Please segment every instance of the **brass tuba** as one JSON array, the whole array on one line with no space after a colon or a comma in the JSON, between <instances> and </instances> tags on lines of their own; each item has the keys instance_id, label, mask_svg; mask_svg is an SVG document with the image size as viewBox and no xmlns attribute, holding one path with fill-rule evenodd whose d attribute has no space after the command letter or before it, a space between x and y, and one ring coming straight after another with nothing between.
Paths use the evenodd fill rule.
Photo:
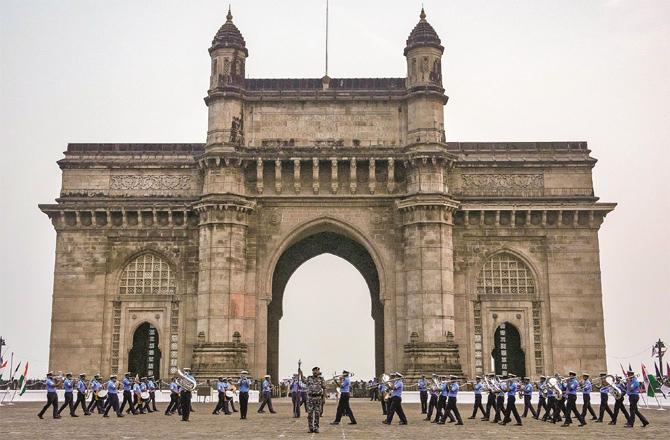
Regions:
<instances>
[{"instance_id":1,"label":"brass tuba","mask_svg":"<svg viewBox=\"0 0 670 440\"><path fill-rule=\"evenodd\" d=\"M563 391L560 387L560 383L558 379L556 377L552 377L547 380L547 383L550 388L551 387L554 393L557 400L561 400L563 397Z\"/></svg>"},{"instance_id":2,"label":"brass tuba","mask_svg":"<svg viewBox=\"0 0 670 440\"><path fill-rule=\"evenodd\" d=\"M176 380L177 384L182 388L188 391L192 391L196 389L197 383L195 380L189 377L178 368L177 373L179 377Z\"/></svg>"},{"instance_id":3,"label":"brass tuba","mask_svg":"<svg viewBox=\"0 0 670 440\"><path fill-rule=\"evenodd\" d=\"M614 396L615 399L619 399L621 398L623 394L621 390L617 387L615 377L612 375L607 375L603 380L605 384L609 387L609 393Z\"/></svg>"}]
</instances>

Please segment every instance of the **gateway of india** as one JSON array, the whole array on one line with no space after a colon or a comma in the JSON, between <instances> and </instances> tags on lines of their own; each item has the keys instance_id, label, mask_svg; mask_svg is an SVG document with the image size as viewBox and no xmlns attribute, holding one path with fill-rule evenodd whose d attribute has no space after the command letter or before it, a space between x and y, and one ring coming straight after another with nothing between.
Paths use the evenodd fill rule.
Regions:
<instances>
[{"instance_id":1,"label":"gateway of india","mask_svg":"<svg viewBox=\"0 0 670 440\"><path fill-rule=\"evenodd\" d=\"M278 375L279 323L285 286L301 263L326 252L348 260L363 276L369 289L375 332L375 373L399 370L411 378L423 373L462 374L470 377L490 371L531 376L569 370L596 372L606 369L598 230L615 203L599 203L593 191L592 170L596 162L585 142L446 142L443 109L447 102L441 66L444 46L423 10L405 45L406 76L397 78L331 78L251 79L244 74L249 50L230 13L212 41L210 87L204 100L209 112L206 143L178 144L70 144L58 164L62 171L62 188L56 203L40 205L57 232L49 367L53 370L145 374L166 378L187 365L199 379L238 375L245 368L254 376Z\"/></svg>"}]
</instances>

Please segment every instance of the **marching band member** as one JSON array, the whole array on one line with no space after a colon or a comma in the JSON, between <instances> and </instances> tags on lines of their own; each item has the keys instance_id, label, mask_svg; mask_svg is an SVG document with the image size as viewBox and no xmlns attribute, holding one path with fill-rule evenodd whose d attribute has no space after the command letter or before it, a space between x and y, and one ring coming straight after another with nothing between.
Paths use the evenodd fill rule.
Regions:
<instances>
[{"instance_id":1,"label":"marching band member","mask_svg":"<svg viewBox=\"0 0 670 440\"><path fill-rule=\"evenodd\" d=\"M565 383L561 379L560 375L557 373L555 373L555 377L558 381L558 386L562 392L562 397L559 399L557 395L554 402L555 405L553 422L560 422L562 413L565 417L566 410L566 406L565 404L567 387Z\"/></svg>"},{"instance_id":2,"label":"marching band member","mask_svg":"<svg viewBox=\"0 0 670 440\"><path fill-rule=\"evenodd\" d=\"M177 382L177 377L175 376L170 384L170 402L166 408L165 415L172 415L175 411L179 409L179 386Z\"/></svg>"},{"instance_id":3,"label":"marching band member","mask_svg":"<svg viewBox=\"0 0 670 440\"><path fill-rule=\"evenodd\" d=\"M155 397L156 385L154 381L154 377L153 375L148 377L147 386L147 388L149 392L150 397L150 401L152 405L152 409L154 412L158 411L156 405Z\"/></svg>"},{"instance_id":4,"label":"marching band member","mask_svg":"<svg viewBox=\"0 0 670 440\"><path fill-rule=\"evenodd\" d=\"M319 367L313 367L312 371L312 375L305 380L307 391L307 410L308 428L310 433L319 433L319 423L326 391L326 384L321 374ZM302 371L299 371L300 378L304 379L302 375Z\"/></svg>"},{"instance_id":5,"label":"marching band member","mask_svg":"<svg viewBox=\"0 0 670 440\"><path fill-rule=\"evenodd\" d=\"M397 413L400 420L399 425L407 425L407 421L402 406L402 394L404 386L402 379L404 377L399 372L395 372L391 377L395 379L393 386L393 390L391 394L390 402L390 406L388 410L387 417L382 423L389 425L391 424L394 414Z\"/></svg>"},{"instance_id":6,"label":"marching band member","mask_svg":"<svg viewBox=\"0 0 670 440\"><path fill-rule=\"evenodd\" d=\"M446 409L446 404L448 392L444 378L444 377L440 376L438 380L440 381L440 386L436 410L436 414L435 418L431 423L440 423L442 419Z\"/></svg>"},{"instance_id":7,"label":"marching band member","mask_svg":"<svg viewBox=\"0 0 670 440\"><path fill-rule=\"evenodd\" d=\"M491 409L496 407L496 394L493 389L489 388L486 407L485 416L480 420L485 421L490 421L490 415ZM493 381L495 377L495 373L488 373L487 375L489 382Z\"/></svg>"},{"instance_id":8,"label":"marching band member","mask_svg":"<svg viewBox=\"0 0 670 440\"><path fill-rule=\"evenodd\" d=\"M627 392L629 399L630 418L628 416L628 422L624 427L634 427L636 416L639 417L643 427L646 427L649 423L645 417L639 412L638 406L640 386L639 381L632 370L627 372L628 377L627 386Z\"/></svg>"},{"instance_id":9,"label":"marching band member","mask_svg":"<svg viewBox=\"0 0 670 440\"><path fill-rule=\"evenodd\" d=\"M123 387L123 400L120 407L120 413L124 410L126 403L128 403L128 408L127 412L132 412L134 416L138 414L133 403L133 396L131 390L133 385L131 379L131 372L126 372L123 379L122 383Z\"/></svg>"},{"instance_id":10,"label":"marching band member","mask_svg":"<svg viewBox=\"0 0 670 440\"><path fill-rule=\"evenodd\" d=\"M531 402L532 400L533 385L530 382L530 377L524 377L523 393L524 399L524 410L521 416L525 418L529 410L533 416L533 418L538 419L538 414L533 407Z\"/></svg>"},{"instance_id":11,"label":"marching band member","mask_svg":"<svg viewBox=\"0 0 670 440\"><path fill-rule=\"evenodd\" d=\"M599 374L600 380L600 387L599 385L600 398L599 415L598 420L595 421L598 423L602 423L605 412L607 412L611 420L613 419L613 413L608 404L609 392L609 387L604 381L607 373L602 372Z\"/></svg>"},{"instance_id":12,"label":"marching band member","mask_svg":"<svg viewBox=\"0 0 670 440\"><path fill-rule=\"evenodd\" d=\"M240 378L238 382L239 391L240 411L240 419L246 419L248 407L249 391L250 386L252 381L247 377L248 372L243 370L240 374Z\"/></svg>"},{"instance_id":13,"label":"marching band member","mask_svg":"<svg viewBox=\"0 0 670 440\"><path fill-rule=\"evenodd\" d=\"M136 410L136 414L138 410L140 414L145 414L145 409L142 403L141 392L141 387L139 378L135 378L132 389L133 399L135 404ZM130 411L129 408L126 412Z\"/></svg>"},{"instance_id":14,"label":"marching band member","mask_svg":"<svg viewBox=\"0 0 670 440\"><path fill-rule=\"evenodd\" d=\"M226 397L225 393L228 387L228 385L224 379L226 379L222 376L219 376L217 384L218 398L218 402L212 414L217 416L222 409L225 415L229 415L231 414L228 408Z\"/></svg>"},{"instance_id":15,"label":"marching band member","mask_svg":"<svg viewBox=\"0 0 670 440\"><path fill-rule=\"evenodd\" d=\"M450 376L451 383L449 387L448 397L447 404L445 411L445 416L443 416L443 422L447 415L453 422L453 417L455 417L457 422L455 425L463 425L463 423L459 411L457 407L457 394L459 390L459 385L457 381L458 377L454 375Z\"/></svg>"},{"instance_id":16,"label":"marching band member","mask_svg":"<svg viewBox=\"0 0 670 440\"><path fill-rule=\"evenodd\" d=\"M483 386L481 382L482 378L479 376L475 376L475 383L473 386L474 395L475 399L473 407L473 412L469 419L475 419L477 414L477 410L481 410L483 416L486 417L486 413L482 404L482 396L481 391Z\"/></svg>"},{"instance_id":17,"label":"marching band member","mask_svg":"<svg viewBox=\"0 0 670 440\"><path fill-rule=\"evenodd\" d=\"M429 400L427 415L423 420L430 421L432 416L433 411L437 409L438 395L438 390L436 386L432 385L429 387L430 397L430 402ZM436 377L437 379L437 374L433 374L433 380L435 383Z\"/></svg>"},{"instance_id":18,"label":"marching band member","mask_svg":"<svg viewBox=\"0 0 670 440\"><path fill-rule=\"evenodd\" d=\"M566 385L567 393L567 404L565 408L565 423L561 426L566 427L572 423L571 414L574 413L580 423L579 425L580 427L586 425L586 423L580 412L577 410L576 403L576 399L577 389L579 385L578 381L576 378L576 373L573 371L569 371L569 378Z\"/></svg>"},{"instance_id":19,"label":"marching band member","mask_svg":"<svg viewBox=\"0 0 670 440\"><path fill-rule=\"evenodd\" d=\"M504 398L507 387L505 380L507 380L509 376L505 375L501 377L503 381L499 382L499 389L496 394L495 415L494 419L491 423L498 423L503 420L505 409L505 405Z\"/></svg>"},{"instance_id":20,"label":"marching band member","mask_svg":"<svg viewBox=\"0 0 670 440\"><path fill-rule=\"evenodd\" d=\"M336 383L340 388L340 396L337 407L335 420L330 425L335 425L339 424L343 414L347 414L350 420L349 424L353 425L357 424L355 417L349 403L350 393L350 373L346 370L342 371L343 378L341 383L339 383L336 378Z\"/></svg>"},{"instance_id":21,"label":"marching band member","mask_svg":"<svg viewBox=\"0 0 670 440\"><path fill-rule=\"evenodd\" d=\"M387 386L380 377L379 386L378 384L379 398L382 409L382 415L387 415L388 409L388 403L386 398L384 397L387 390Z\"/></svg>"},{"instance_id":22,"label":"marching band member","mask_svg":"<svg viewBox=\"0 0 670 440\"><path fill-rule=\"evenodd\" d=\"M62 412L65 407L69 406L70 413L71 417L79 417L74 413L73 392L74 387L72 377L72 373L67 373L65 378L63 382L64 396L64 402L58 411L58 416Z\"/></svg>"},{"instance_id":23,"label":"marching band member","mask_svg":"<svg viewBox=\"0 0 670 440\"><path fill-rule=\"evenodd\" d=\"M547 400L543 391L547 389L546 377L541 374L539 385L538 383L539 399L535 417L533 418L538 419L542 409L544 409L546 415L547 411L548 413Z\"/></svg>"},{"instance_id":24,"label":"marching band member","mask_svg":"<svg viewBox=\"0 0 670 440\"><path fill-rule=\"evenodd\" d=\"M294 373L290 385L291 396L293 408L293 418L300 418L300 408L302 404L301 397L301 384L298 373Z\"/></svg>"},{"instance_id":25,"label":"marching band member","mask_svg":"<svg viewBox=\"0 0 670 440\"><path fill-rule=\"evenodd\" d=\"M227 398L229 406L229 410L233 413L235 413L239 411L235 408L234 397L232 396ZM233 392L235 387L234 386L232 379L226 376L225 380L228 384L228 391L229 389L232 393Z\"/></svg>"},{"instance_id":26,"label":"marching band member","mask_svg":"<svg viewBox=\"0 0 670 440\"><path fill-rule=\"evenodd\" d=\"M77 399L73 409L73 413L76 413L77 408L80 404L86 416L90 415L90 412L88 412L86 401L86 397L87 385L85 380L86 376L84 373L80 373L76 386L77 390Z\"/></svg>"},{"instance_id":27,"label":"marching band member","mask_svg":"<svg viewBox=\"0 0 670 440\"><path fill-rule=\"evenodd\" d=\"M98 414L102 414L104 411L102 399L98 396L98 392L101 390L102 386L100 382L100 374L95 374L93 379L90 384L91 389L92 391L92 395L91 400L87 409L88 412L91 413L93 408L97 409Z\"/></svg>"},{"instance_id":28,"label":"marching band member","mask_svg":"<svg viewBox=\"0 0 670 440\"><path fill-rule=\"evenodd\" d=\"M141 411L144 413L144 412L148 413L152 413L153 411L149 406L149 400L151 399L142 399L141 394L146 392L148 391L147 382L147 377L142 377L139 384L141 393L139 397Z\"/></svg>"},{"instance_id":29,"label":"marching band member","mask_svg":"<svg viewBox=\"0 0 670 440\"><path fill-rule=\"evenodd\" d=\"M598 420L594 410L591 405L590 400L590 394L592 391L592 384L589 378L591 376L587 373L582 373L583 380L582 387L583 403L581 415L583 419L585 419L587 411L591 413L592 419L590 420L594 421Z\"/></svg>"},{"instance_id":30,"label":"marching band member","mask_svg":"<svg viewBox=\"0 0 670 440\"><path fill-rule=\"evenodd\" d=\"M508 376L511 380L508 387L507 396L507 405L504 414L504 418L500 424L504 426L511 421L511 415L514 415L516 422L515 426L522 426L521 419L516 408L516 404L515 404L518 387L518 382L513 379L517 376L513 375Z\"/></svg>"},{"instance_id":31,"label":"marching band member","mask_svg":"<svg viewBox=\"0 0 670 440\"><path fill-rule=\"evenodd\" d=\"M181 389L180 396L180 401L181 413L182 417L181 421L188 422L191 410L191 403L192 393L187 389ZM185 376L195 382L195 380L192 375L190 368L184 368L183 372Z\"/></svg>"},{"instance_id":32,"label":"marching band member","mask_svg":"<svg viewBox=\"0 0 670 440\"><path fill-rule=\"evenodd\" d=\"M111 375L109 380L107 383L107 390L108 394L106 407L104 412L103 417L109 417L108 414L109 410L113 408L118 417L124 417L124 414L121 413L119 409L119 404L116 375Z\"/></svg>"},{"instance_id":33,"label":"marching band member","mask_svg":"<svg viewBox=\"0 0 670 440\"><path fill-rule=\"evenodd\" d=\"M427 382L423 373L417 383L418 388L420 396L421 408L421 414L427 414L427 405L428 397L427 386Z\"/></svg>"},{"instance_id":34,"label":"marching band member","mask_svg":"<svg viewBox=\"0 0 670 440\"><path fill-rule=\"evenodd\" d=\"M260 413L264 413L264 409L266 404L271 414L277 413L273 410L272 401L272 390L271 375L265 375L262 384L262 402L257 412Z\"/></svg>"},{"instance_id":35,"label":"marching band member","mask_svg":"<svg viewBox=\"0 0 670 440\"><path fill-rule=\"evenodd\" d=\"M624 405L624 401L626 394L626 385L622 383L621 377L617 375L615 378L615 385L621 393L621 397L615 399L615 404L613 412L612 419L609 423L609 425L616 425L617 420L619 411L623 412L622 413L627 421L630 417L630 416Z\"/></svg>"},{"instance_id":36,"label":"marching band member","mask_svg":"<svg viewBox=\"0 0 670 440\"><path fill-rule=\"evenodd\" d=\"M47 394L47 401L42 410L38 413L38 417L43 420L43 415L50 406L53 406L53 418L58 419L62 417L58 413L58 398L56 390L58 384L58 380L54 378L52 372L48 372L46 380Z\"/></svg>"}]
</instances>

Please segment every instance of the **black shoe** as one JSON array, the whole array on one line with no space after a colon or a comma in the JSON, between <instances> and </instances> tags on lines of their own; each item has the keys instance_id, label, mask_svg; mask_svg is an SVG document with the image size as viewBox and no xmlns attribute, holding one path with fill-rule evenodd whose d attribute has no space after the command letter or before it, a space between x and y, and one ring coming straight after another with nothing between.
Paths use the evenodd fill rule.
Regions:
<instances>
[{"instance_id":1,"label":"black shoe","mask_svg":"<svg viewBox=\"0 0 670 440\"><path fill-rule=\"evenodd\" d=\"M214 411L213 410L212 415L219 415L219 412L218 411Z\"/></svg>"},{"instance_id":2,"label":"black shoe","mask_svg":"<svg viewBox=\"0 0 670 440\"><path fill-rule=\"evenodd\" d=\"M357 422L355 421L351 422L349 422L348 425L357 425Z\"/></svg>"},{"instance_id":3,"label":"black shoe","mask_svg":"<svg viewBox=\"0 0 670 440\"><path fill-rule=\"evenodd\" d=\"M339 425L339 422L336 422L334 421L329 424L331 425Z\"/></svg>"},{"instance_id":4,"label":"black shoe","mask_svg":"<svg viewBox=\"0 0 670 440\"><path fill-rule=\"evenodd\" d=\"M465 425L461 422L457 422L456 424L455 422L455 426L461 425Z\"/></svg>"},{"instance_id":5,"label":"black shoe","mask_svg":"<svg viewBox=\"0 0 670 440\"><path fill-rule=\"evenodd\" d=\"M120 413L119 414L118 412L117 417L124 417L124 414Z\"/></svg>"},{"instance_id":6,"label":"black shoe","mask_svg":"<svg viewBox=\"0 0 670 440\"><path fill-rule=\"evenodd\" d=\"M407 425L407 424L406 420L405 422L401 421L400 420L399 425Z\"/></svg>"},{"instance_id":7,"label":"black shoe","mask_svg":"<svg viewBox=\"0 0 670 440\"><path fill-rule=\"evenodd\" d=\"M471 419L475 419L475 416L470 416L472 417L468 417L468 419L473 420Z\"/></svg>"},{"instance_id":8,"label":"black shoe","mask_svg":"<svg viewBox=\"0 0 670 440\"><path fill-rule=\"evenodd\" d=\"M567 423L564 423L560 426L563 427L568 427L571 425Z\"/></svg>"},{"instance_id":9,"label":"black shoe","mask_svg":"<svg viewBox=\"0 0 670 440\"><path fill-rule=\"evenodd\" d=\"M73 417L78 417L78 415L74 414L70 414L72 418Z\"/></svg>"},{"instance_id":10,"label":"black shoe","mask_svg":"<svg viewBox=\"0 0 670 440\"><path fill-rule=\"evenodd\" d=\"M514 427L515 426L522 426L522 423L515 423Z\"/></svg>"},{"instance_id":11,"label":"black shoe","mask_svg":"<svg viewBox=\"0 0 670 440\"><path fill-rule=\"evenodd\" d=\"M607 424L610 425L616 425L616 422L612 421L611 421Z\"/></svg>"},{"instance_id":12,"label":"black shoe","mask_svg":"<svg viewBox=\"0 0 670 440\"><path fill-rule=\"evenodd\" d=\"M276 411L270 411L271 414L276 414ZM318 432L317 430L316 432Z\"/></svg>"},{"instance_id":13,"label":"black shoe","mask_svg":"<svg viewBox=\"0 0 670 440\"><path fill-rule=\"evenodd\" d=\"M92 414L89 412L87 412L83 414L86 416L90 416Z\"/></svg>"},{"instance_id":14,"label":"black shoe","mask_svg":"<svg viewBox=\"0 0 670 440\"><path fill-rule=\"evenodd\" d=\"M582 422L577 426L580 427L586 426L586 422Z\"/></svg>"},{"instance_id":15,"label":"black shoe","mask_svg":"<svg viewBox=\"0 0 670 440\"><path fill-rule=\"evenodd\" d=\"M649 422L645 423L643 423L642 426L642 428L645 428L648 424L649 426Z\"/></svg>"},{"instance_id":16,"label":"black shoe","mask_svg":"<svg viewBox=\"0 0 670 440\"><path fill-rule=\"evenodd\" d=\"M264 409L263 411L259 410L259 411L256 412L259 413L265 413Z\"/></svg>"},{"instance_id":17,"label":"black shoe","mask_svg":"<svg viewBox=\"0 0 670 440\"><path fill-rule=\"evenodd\" d=\"M627 423L623 426L626 428L633 428L633 425Z\"/></svg>"},{"instance_id":18,"label":"black shoe","mask_svg":"<svg viewBox=\"0 0 670 440\"><path fill-rule=\"evenodd\" d=\"M603 421L599 419L597 419L596 418L595 423L603 423Z\"/></svg>"},{"instance_id":19,"label":"black shoe","mask_svg":"<svg viewBox=\"0 0 670 440\"><path fill-rule=\"evenodd\" d=\"M437 422L437 424L443 425L446 423L442 421L438 421L440 422Z\"/></svg>"},{"instance_id":20,"label":"black shoe","mask_svg":"<svg viewBox=\"0 0 670 440\"><path fill-rule=\"evenodd\" d=\"M41 419L43 419L43 415L39 414L37 416Z\"/></svg>"},{"instance_id":21,"label":"black shoe","mask_svg":"<svg viewBox=\"0 0 670 440\"><path fill-rule=\"evenodd\" d=\"M315 433L319 433L319 429L317 428L318 429L314 429L313 432Z\"/></svg>"},{"instance_id":22,"label":"black shoe","mask_svg":"<svg viewBox=\"0 0 670 440\"><path fill-rule=\"evenodd\" d=\"M103 413L103 417L108 418L109 416L110 415L104 414Z\"/></svg>"},{"instance_id":23,"label":"black shoe","mask_svg":"<svg viewBox=\"0 0 670 440\"><path fill-rule=\"evenodd\" d=\"M381 422L386 425L390 425L390 422L389 422L385 420Z\"/></svg>"},{"instance_id":24,"label":"black shoe","mask_svg":"<svg viewBox=\"0 0 670 440\"><path fill-rule=\"evenodd\" d=\"M599 419L596 417L592 417L591 421L596 421Z\"/></svg>"},{"instance_id":25,"label":"black shoe","mask_svg":"<svg viewBox=\"0 0 670 440\"><path fill-rule=\"evenodd\" d=\"M54 415L53 419L61 419L61 416L59 415L55 416Z\"/></svg>"},{"instance_id":26,"label":"black shoe","mask_svg":"<svg viewBox=\"0 0 670 440\"><path fill-rule=\"evenodd\" d=\"M479 420L481 421L489 421L489 419L490 418L484 417Z\"/></svg>"}]
</instances>

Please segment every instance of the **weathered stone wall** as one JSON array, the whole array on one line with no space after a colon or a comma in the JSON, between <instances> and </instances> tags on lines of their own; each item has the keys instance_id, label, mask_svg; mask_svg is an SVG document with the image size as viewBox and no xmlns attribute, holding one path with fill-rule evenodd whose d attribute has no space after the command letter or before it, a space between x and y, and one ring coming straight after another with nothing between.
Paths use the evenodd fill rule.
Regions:
<instances>
[{"instance_id":1,"label":"weathered stone wall","mask_svg":"<svg viewBox=\"0 0 670 440\"><path fill-rule=\"evenodd\" d=\"M387 146L400 146L404 143L406 122L406 106L393 101L368 101L358 102L333 100L325 102L293 102L289 101L273 102L246 102L244 107L245 139L248 147L277 147L285 144L293 146L354 146L363 148L380 145Z\"/></svg>"}]
</instances>

